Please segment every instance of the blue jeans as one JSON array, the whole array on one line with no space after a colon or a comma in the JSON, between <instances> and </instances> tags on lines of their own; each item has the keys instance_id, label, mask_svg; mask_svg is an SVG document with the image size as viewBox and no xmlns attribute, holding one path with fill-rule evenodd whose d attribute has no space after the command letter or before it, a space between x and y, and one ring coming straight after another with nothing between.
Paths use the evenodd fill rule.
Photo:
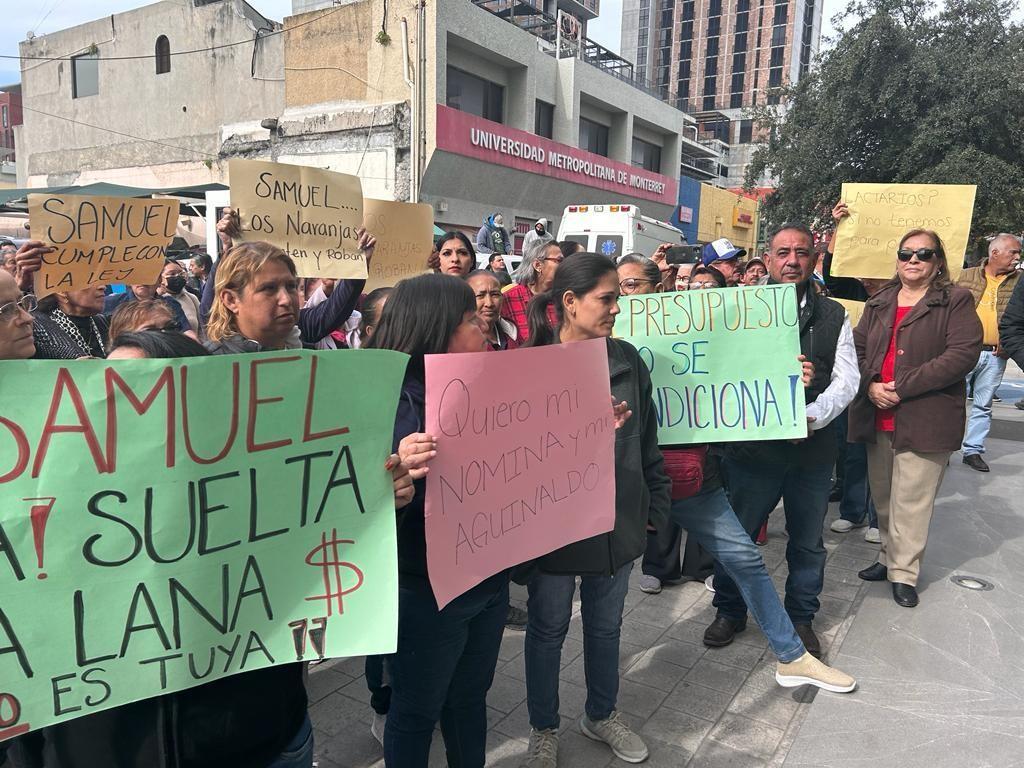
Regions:
<instances>
[{"instance_id":1,"label":"blue jeans","mask_svg":"<svg viewBox=\"0 0 1024 768\"><path fill-rule=\"evenodd\" d=\"M810 623L819 609L818 597L822 589L826 554L822 538L822 530L832 484L832 465L824 463L799 465L762 463L756 465L728 458L724 461L729 482L731 502L741 525L753 539L781 498L784 503L788 540L786 554L789 569L784 605L793 624ZM745 621L747 606L736 584L721 565L716 564L714 585L715 593L713 603L718 610L718 615L736 622Z\"/></svg>"},{"instance_id":2,"label":"blue jeans","mask_svg":"<svg viewBox=\"0 0 1024 768\"><path fill-rule=\"evenodd\" d=\"M757 546L739 522L723 489L719 487L672 503L671 514L673 522L686 530L716 559L716 574L720 567L735 584L765 635L773 652L780 661L788 663L799 658L805 653L805 649L780 601Z\"/></svg>"},{"instance_id":3,"label":"blue jeans","mask_svg":"<svg viewBox=\"0 0 1024 768\"><path fill-rule=\"evenodd\" d=\"M267 766L267 768L312 768L314 753L314 740L311 722L308 715L294 738L286 747L280 756Z\"/></svg>"},{"instance_id":4,"label":"blue jeans","mask_svg":"<svg viewBox=\"0 0 1024 768\"><path fill-rule=\"evenodd\" d=\"M982 351L974 369L968 376L968 387L973 390L973 397L968 418L965 437L962 446L963 456L983 454L985 450L985 442L990 430L993 398L1004 376L1006 365L1006 360L998 357L991 351Z\"/></svg>"},{"instance_id":5,"label":"blue jeans","mask_svg":"<svg viewBox=\"0 0 1024 768\"><path fill-rule=\"evenodd\" d=\"M492 683L508 608L508 576L503 572L470 590L439 610L430 587L399 588L398 650L386 659L391 673L391 697L384 737L385 764L390 768L426 768L435 724L440 720L449 766L453 768L480 768L484 766L487 725L486 696Z\"/></svg>"},{"instance_id":6,"label":"blue jeans","mask_svg":"<svg viewBox=\"0 0 1024 768\"><path fill-rule=\"evenodd\" d=\"M866 445L861 443L845 444L845 455L843 493L839 507L840 517L859 526L867 518L869 527L878 528L877 514L868 483ZM848 432L848 412L844 411L836 420L837 426L837 437L842 443L846 443Z\"/></svg>"},{"instance_id":7,"label":"blue jeans","mask_svg":"<svg viewBox=\"0 0 1024 768\"><path fill-rule=\"evenodd\" d=\"M529 720L535 730L556 729L560 725L558 688L562 645L568 629L576 586L576 576L542 574L535 575L528 585L528 620L525 644L525 661ZM607 719L615 709L619 684L619 643L623 609L632 563L627 563L612 576L585 575L581 577L580 592L584 642L584 663L587 693L585 712L594 721Z\"/></svg>"}]
</instances>

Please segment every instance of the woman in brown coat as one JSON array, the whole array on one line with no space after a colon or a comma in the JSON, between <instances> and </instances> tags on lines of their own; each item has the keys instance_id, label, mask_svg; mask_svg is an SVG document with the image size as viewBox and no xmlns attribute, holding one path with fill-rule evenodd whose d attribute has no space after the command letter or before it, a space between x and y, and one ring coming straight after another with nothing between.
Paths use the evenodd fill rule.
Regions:
<instances>
[{"instance_id":1,"label":"woman in brown coat","mask_svg":"<svg viewBox=\"0 0 1024 768\"><path fill-rule=\"evenodd\" d=\"M868 301L854 335L861 373L860 392L850 407L849 441L867 443L869 486L878 511L881 549L878 562L858 574L863 580L892 582L893 599L904 608L918 605L916 585L936 496L952 451L958 450L965 430L965 377L974 367L981 351L982 329L970 291L951 284L944 246L935 232L917 229L906 233L899 243L896 277Z\"/></svg>"}]
</instances>

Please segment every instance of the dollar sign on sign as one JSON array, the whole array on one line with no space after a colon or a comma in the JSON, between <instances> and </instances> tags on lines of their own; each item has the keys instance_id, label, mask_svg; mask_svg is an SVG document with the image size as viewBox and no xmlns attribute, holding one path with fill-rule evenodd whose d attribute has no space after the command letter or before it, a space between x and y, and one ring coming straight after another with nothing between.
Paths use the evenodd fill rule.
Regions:
<instances>
[{"instance_id":1,"label":"dollar sign on sign","mask_svg":"<svg viewBox=\"0 0 1024 768\"><path fill-rule=\"evenodd\" d=\"M354 540L338 539L337 529L332 529L330 540L325 531L321 536L321 543L312 550L305 558L305 564L321 569L324 586L324 594L305 598L308 601L325 600L327 617L332 615L335 605L339 614L344 613L343 597L355 591L363 584L363 572L355 564L340 560L341 554L340 544L355 544ZM354 586L345 587L342 575L342 568L351 570L355 578ZM314 560L319 554L319 560Z\"/></svg>"}]
</instances>

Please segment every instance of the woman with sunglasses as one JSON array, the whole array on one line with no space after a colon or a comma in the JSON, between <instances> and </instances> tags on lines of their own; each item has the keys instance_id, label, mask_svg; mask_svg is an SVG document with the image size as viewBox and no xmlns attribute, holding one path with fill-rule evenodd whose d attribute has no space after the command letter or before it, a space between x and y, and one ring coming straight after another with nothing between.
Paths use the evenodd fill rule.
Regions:
<instances>
[{"instance_id":1,"label":"woman with sunglasses","mask_svg":"<svg viewBox=\"0 0 1024 768\"><path fill-rule=\"evenodd\" d=\"M867 302L854 336L861 372L860 392L850 407L849 441L867 444L869 484L878 514L881 547L878 562L858 573L864 581L891 581L893 598L902 607L915 607L919 600L916 588L935 500L951 453L959 449L965 428L965 378L975 366L982 348L982 328L969 290L951 284L943 242L935 232L918 228L902 236L897 251L896 276Z\"/></svg>"}]
</instances>

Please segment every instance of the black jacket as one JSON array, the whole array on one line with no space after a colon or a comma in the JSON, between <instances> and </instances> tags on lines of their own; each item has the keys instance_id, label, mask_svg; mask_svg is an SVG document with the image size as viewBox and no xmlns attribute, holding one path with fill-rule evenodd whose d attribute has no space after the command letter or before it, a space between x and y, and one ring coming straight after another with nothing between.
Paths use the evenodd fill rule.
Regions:
<instances>
[{"instance_id":1,"label":"black jacket","mask_svg":"<svg viewBox=\"0 0 1024 768\"><path fill-rule=\"evenodd\" d=\"M1009 355L1018 366L1024 367L1024 280L1019 280L1014 288L1007 305L999 322L999 343L1005 353Z\"/></svg>"},{"instance_id":2,"label":"black jacket","mask_svg":"<svg viewBox=\"0 0 1024 768\"><path fill-rule=\"evenodd\" d=\"M559 574L611 574L644 553L647 540L646 527L649 521L656 529L668 523L671 500L671 484L664 470L662 455L658 445L658 428L649 372L633 346L623 340L609 339L607 343L612 395L616 402L626 401L633 412L632 417L616 432L615 451L616 518L614 530L566 546L539 559L537 565L541 572Z\"/></svg>"},{"instance_id":3,"label":"black jacket","mask_svg":"<svg viewBox=\"0 0 1024 768\"><path fill-rule=\"evenodd\" d=\"M424 516L426 485L426 478L414 481L414 496L412 501L397 512L398 565L400 581L404 584L413 582L422 587L428 578L426 555ZM397 410L393 441L393 451L397 452L400 441L407 435L424 431L425 419L425 386L421 377L408 372L403 383Z\"/></svg>"}]
</instances>

